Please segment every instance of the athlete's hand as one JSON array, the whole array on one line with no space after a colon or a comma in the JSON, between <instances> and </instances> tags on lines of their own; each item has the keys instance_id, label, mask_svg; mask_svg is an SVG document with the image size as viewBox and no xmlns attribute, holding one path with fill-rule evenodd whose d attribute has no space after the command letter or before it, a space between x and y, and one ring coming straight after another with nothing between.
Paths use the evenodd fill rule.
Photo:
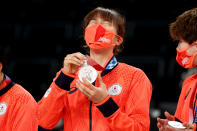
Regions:
<instances>
[{"instance_id":1,"label":"athlete's hand","mask_svg":"<svg viewBox=\"0 0 197 131\"><path fill-rule=\"evenodd\" d=\"M164 114L167 120L172 121L174 120L174 116L167 112L164 113Z\"/></svg>"},{"instance_id":2,"label":"athlete's hand","mask_svg":"<svg viewBox=\"0 0 197 131\"><path fill-rule=\"evenodd\" d=\"M166 128L168 125L168 120L166 119L157 118L157 126L159 129L159 131L167 131Z\"/></svg>"},{"instance_id":3,"label":"athlete's hand","mask_svg":"<svg viewBox=\"0 0 197 131\"><path fill-rule=\"evenodd\" d=\"M84 63L84 61L86 58L84 55L79 52L71 54L68 54L64 59L64 64L63 68L65 72L72 74L76 73L77 69Z\"/></svg>"},{"instance_id":4,"label":"athlete's hand","mask_svg":"<svg viewBox=\"0 0 197 131\"><path fill-rule=\"evenodd\" d=\"M165 125L164 127L160 128L159 127L159 131L193 131L194 126L191 124L187 123L183 123L183 126L187 127L184 129L178 129L168 126L170 125Z\"/></svg>"},{"instance_id":5,"label":"athlete's hand","mask_svg":"<svg viewBox=\"0 0 197 131\"><path fill-rule=\"evenodd\" d=\"M165 119L157 118L157 126L159 129L159 131L168 131L166 129L168 126L168 121L170 121L174 120L174 116L170 114L167 112L164 113L167 119Z\"/></svg>"},{"instance_id":6,"label":"athlete's hand","mask_svg":"<svg viewBox=\"0 0 197 131\"><path fill-rule=\"evenodd\" d=\"M89 99L93 102L95 103L99 103L103 101L103 100L107 98L108 94L106 87L106 86L103 82L101 77L100 74L98 75L99 87L96 87L94 86L85 79L83 77L83 83L78 80L77 81L76 86L77 84L78 89Z\"/></svg>"},{"instance_id":7,"label":"athlete's hand","mask_svg":"<svg viewBox=\"0 0 197 131\"><path fill-rule=\"evenodd\" d=\"M194 125L193 125L189 123L182 123L184 124L182 125L186 127L185 131L193 131Z\"/></svg>"},{"instance_id":8,"label":"athlete's hand","mask_svg":"<svg viewBox=\"0 0 197 131\"><path fill-rule=\"evenodd\" d=\"M184 129L178 129L171 127L168 125L168 121L173 121L174 120L174 116L170 114L167 112L165 112L165 115L167 119L163 119L157 118L157 126L159 129L159 131L193 131L193 127L195 127L191 124L187 123L183 123L183 127L184 126L187 128L183 130Z\"/></svg>"}]
</instances>

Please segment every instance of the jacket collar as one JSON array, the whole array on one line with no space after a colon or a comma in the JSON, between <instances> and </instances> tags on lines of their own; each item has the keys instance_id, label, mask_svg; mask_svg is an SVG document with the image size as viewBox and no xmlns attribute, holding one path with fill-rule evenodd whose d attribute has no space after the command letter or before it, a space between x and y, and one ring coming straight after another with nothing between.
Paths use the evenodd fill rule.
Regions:
<instances>
[{"instance_id":1,"label":"jacket collar","mask_svg":"<svg viewBox=\"0 0 197 131\"><path fill-rule=\"evenodd\" d=\"M105 68L107 70L111 70L116 67L118 63L116 57L114 56L112 56L110 60L107 64Z\"/></svg>"},{"instance_id":2,"label":"jacket collar","mask_svg":"<svg viewBox=\"0 0 197 131\"><path fill-rule=\"evenodd\" d=\"M104 66L103 67L98 64L97 62L92 59L90 59L88 60L88 64L89 64L99 71L101 70L102 71L101 76L103 76L107 74L113 70L118 64L116 57L113 55L113 52L111 55L107 60ZM89 59L89 56L88 57Z\"/></svg>"},{"instance_id":3,"label":"jacket collar","mask_svg":"<svg viewBox=\"0 0 197 131\"><path fill-rule=\"evenodd\" d=\"M101 74L101 76L103 76L107 74L113 70L118 64L118 62L115 56L113 55L112 55L107 63L105 67L106 71L105 69Z\"/></svg>"},{"instance_id":4,"label":"jacket collar","mask_svg":"<svg viewBox=\"0 0 197 131\"><path fill-rule=\"evenodd\" d=\"M0 88L0 96L1 96L7 92L12 86L13 88L13 86L15 83L11 81L11 79L6 75L5 74L5 78Z\"/></svg>"}]
</instances>

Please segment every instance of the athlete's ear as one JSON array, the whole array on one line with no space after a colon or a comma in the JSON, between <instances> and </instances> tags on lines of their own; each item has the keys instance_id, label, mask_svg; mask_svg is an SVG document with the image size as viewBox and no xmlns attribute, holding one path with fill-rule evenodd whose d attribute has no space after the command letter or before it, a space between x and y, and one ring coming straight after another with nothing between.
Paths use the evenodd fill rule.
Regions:
<instances>
[{"instance_id":1,"label":"athlete's ear","mask_svg":"<svg viewBox=\"0 0 197 131\"><path fill-rule=\"evenodd\" d=\"M116 46L120 46L118 45L122 44L122 38L120 38L116 36L114 42Z\"/></svg>"},{"instance_id":2,"label":"athlete's ear","mask_svg":"<svg viewBox=\"0 0 197 131\"><path fill-rule=\"evenodd\" d=\"M3 65L0 61L0 72L1 74L3 67Z\"/></svg>"}]
</instances>

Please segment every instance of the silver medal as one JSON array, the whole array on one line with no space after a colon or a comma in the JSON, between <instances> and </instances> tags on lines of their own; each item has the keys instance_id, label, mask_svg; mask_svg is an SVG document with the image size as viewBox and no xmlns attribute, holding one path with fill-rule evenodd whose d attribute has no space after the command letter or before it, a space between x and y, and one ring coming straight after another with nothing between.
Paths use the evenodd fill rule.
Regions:
<instances>
[{"instance_id":1,"label":"silver medal","mask_svg":"<svg viewBox=\"0 0 197 131\"><path fill-rule=\"evenodd\" d=\"M177 121L168 121L168 125L169 125L174 128L180 129L184 129L187 128L183 126L182 123L181 123Z\"/></svg>"},{"instance_id":2,"label":"silver medal","mask_svg":"<svg viewBox=\"0 0 197 131\"><path fill-rule=\"evenodd\" d=\"M84 78L91 83L92 83L96 80L97 76L97 72L96 69L86 63L88 62L86 60L85 62L79 71L78 76L80 81L83 82L82 78Z\"/></svg>"}]
</instances>

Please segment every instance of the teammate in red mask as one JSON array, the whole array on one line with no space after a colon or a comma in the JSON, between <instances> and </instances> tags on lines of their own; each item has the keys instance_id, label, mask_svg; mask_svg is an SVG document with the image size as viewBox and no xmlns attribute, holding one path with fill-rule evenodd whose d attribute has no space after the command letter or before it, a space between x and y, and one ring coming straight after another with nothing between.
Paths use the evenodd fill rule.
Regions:
<instances>
[{"instance_id":1,"label":"teammate in red mask","mask_svg":"<svg viewBox=\"0 0 197 131\"><path fill-rule=\"evenodd\" d=\"M185 48L181 49L179 48L181 47L177 47L177 55L176 59L177 61L182 67L187 68L192 68L196 66L196 62L195 64L194 60L197 55L197 52L194 53L189 50L193 49L191 50L197 50L195 49L197 45L197 41L193 42L191 45L187 45ZM188 43L184 41L180 41L179 46L180 44L180 46L184 44L182 43L186 43L186 44Z\"/></svg>"},{"instance_id":2,"label":"teammate in red mask","mask_svg":"<svg viewBox=\"0 0 197 131\"><path fill-rule=\"evenodd\" d=\"M125 29L125 22L123 16L116 11L115 10L98 7L88 13L84 19L84 38L86 42L86 48L89 54L85 55L78 53L69 54L65 57L63 68L58 72L56 77L42 99L39 103L40 119L39 123L41 127L48 129L52 129L63 116L64 119L64 130L73 131L148 131L150 126L149 113L149 109L152 92L152 86L149 80L143 71L127 64L118 62L115 56L120 51L120 47L123 41Z\"/></svg>"},{"instance_id":3,"label":"teammate in red mask","mask_svg":"<svg viewBox=\"0 0 197 131\"><path fill-rule=\"evenodd\" d=\"M197 74L195 74L190 76L183 82L182 89L179 99L175 115L172 115L165 111L165 115L167 119L162 119L158 118L157 121L158 121L157 125L159 129L159 131L196 131L197 115L197 103L196 98L197 100ZM195 8L185 12L179 16L178 17L176 21L170 24L170 33L172 38L179 41L177 48L177 55L176 59L177 61L182 67L187 68L193 68L197 66L197 8ZM185 125L185 129L172 128L174 127L170 126L169 121L178 121L183 124L184 127Z\"/></svg>"}]
</instances>

